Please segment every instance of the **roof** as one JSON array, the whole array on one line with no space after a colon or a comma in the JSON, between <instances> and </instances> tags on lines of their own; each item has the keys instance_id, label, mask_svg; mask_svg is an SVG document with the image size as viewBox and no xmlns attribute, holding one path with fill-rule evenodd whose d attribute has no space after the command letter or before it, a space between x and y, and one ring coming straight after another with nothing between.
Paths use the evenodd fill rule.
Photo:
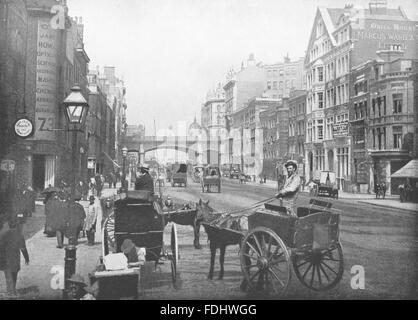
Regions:
<instances>
[{"instance_id":1,"label":"roof","mask_svg":"<svg viewBox=\"0 0 418 320\"><path fill-rule=\"evenodd\" d=\"M390 176L393 178L418 178L418 159L413 159L403 167Z\"/></svg>"}]
</instances>

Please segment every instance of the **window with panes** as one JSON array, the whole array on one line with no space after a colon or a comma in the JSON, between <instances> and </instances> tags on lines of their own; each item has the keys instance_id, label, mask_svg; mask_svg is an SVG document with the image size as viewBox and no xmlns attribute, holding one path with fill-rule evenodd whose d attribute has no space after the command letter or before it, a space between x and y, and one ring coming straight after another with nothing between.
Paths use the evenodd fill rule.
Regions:
<instances>
[{"instance_id":1,"label":"window with panes","mask_svg":"<svg viewBox=\"0 0 418 320\"><path fill-rule=\"evenodd\" d=\"M393 145L394 149L401 149L402 145L402 126L394 126L392 127L393 135Z\"/></svg>"},{"instance_id":2,"label":"window with panes","mask_svg":"<svg viewBox=\"0 0 418 320\"><path fill-rule=\"evenodd\" d=\"M393 114L403 113L402 112L402 94L394 94L392 95L393 99Z\"/></svg>"}]
</instances>

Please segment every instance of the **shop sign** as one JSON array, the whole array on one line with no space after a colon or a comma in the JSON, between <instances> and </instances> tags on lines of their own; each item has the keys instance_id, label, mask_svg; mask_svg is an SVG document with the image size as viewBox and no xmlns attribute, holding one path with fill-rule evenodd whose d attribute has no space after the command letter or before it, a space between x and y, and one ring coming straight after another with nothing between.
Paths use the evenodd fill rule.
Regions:
<instances>
[{"instance_id":1,"label":"shop sign","mask_svg":"<svg viewBox=\"0 0 418 320\"><path fill-rule=\"evenodd\" d=\"M27 138L34 134L34 128L33 124L31 120L25 117L17 119L14 125L14 130L17 135L22 138Z\"/></svg>"},{"instance_id":2,"label":"shop sign","mask_svg":"<svg viewBox=\"0 0 418 320\"><path fill-rule=\"evenodd\" d=\"M96 161L97 160L93 158L89 158L91 159L88 159L87 166L88 169L95 169Z\"/></svg>"},{"instance_id":3,"label":"shop sign","mask_svg":"<svg viewBox=\"0 0 418 320\"><path fill-rule=\"evenodd\" d=\"M338 137L347 136L348 134L349 123L347 122L341 122L343 123L338 123L333 125L333 135L334 137Z\"/></svg>"},{"instance_id":4,"label":"shop sign","mask_svg":"<svg viewBox=\"0 0 418 320\"><path fill-rule=\"evenodd\" d=\"M15 167L15 161L11 160L2 160L0 164L0 170L8 172L10 172L14 171Z\"/></svg>"}]
</instances>

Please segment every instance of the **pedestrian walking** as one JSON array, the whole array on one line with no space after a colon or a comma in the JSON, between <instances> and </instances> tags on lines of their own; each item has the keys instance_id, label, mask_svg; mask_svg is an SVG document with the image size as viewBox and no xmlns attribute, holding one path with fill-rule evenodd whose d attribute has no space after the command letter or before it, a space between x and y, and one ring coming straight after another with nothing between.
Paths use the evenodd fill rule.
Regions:
<instances>
[{"instance_id":1,"label":"pedestrian walking","mask_svg":"<svg viewBox=\"0 0 418 320\"><path fill-rule=\"evenodd\" d=\"M58 192L48 192L43 202L44 202L45 223L44 228L44 232L47 236L48 237L52 237L56 236L56 232L54 231L52 226L53 222L53 215L58 209L57 203L59 203L59 196Z\"/></svg>"},{"instance_id":2,"label":"pedestrian walking","mask_svg":"<svg viewBox=\"0 0 418 320\"><path fill-rule=\"evenodd\" d=\"M78 181L80 182L76 185L75 192L75 199L79 199L77 201L81 200L82 199L86 199L88 190L84 182L82 181Z\"/></svg>"},{"instance_id":3,"label":"pedestrian walking","mask_svg":"<svg viewBox=\"0 0 418 320\"><path fill-rule=\"evenodd\" d=\"M114 187L112 188L116 188L116 176L114 172L111 172L110 175L110 179L109 183L111 188Z\"/></svg>"},{"instance_id":4,"label":"pedestrian walking","mask_svg":"<svg viewBox=\"0 0 418 320\"><path fill-rule=\"evenodd\" d=\"M16 291L17 277L21 267L20 262L20 254L21 252L25 260L25 264L29 265L29 255L26 246L25 240L22 233L23 214L18 214L17 218L11 220L8 224L10 229L5 234L0 243L0 269L4 272L6 280L7 291L9 295L17 295Z\"/></svg>"},{"instance_id":5,"label":"pedestrian walking","mask_svg":"<svg viewBox=\"0 0 418 320\"><path fill-rule=\"evenodd\" d=\"M97 174L95 177L95 184L97 193L96 194L98 198L99 196L100 198L101 194L103 187L103 183L101 175Z\"/></svg>"},{"instance_id":6,"label":"pedestrian walking","mask_svg":"<svg viewBox=\"0 0 418 320\"><path fill-rule=\"evenodd\" d=\"M85 211L83 206L78 202L81 199L75 199L67 201L68 207L68 211L69 215L66 220L65 236L69 239L69 243L76 245L78 244L78 239L83 228L86 215Z\"/></svg>"},{"instance_id":7,"label":"pedestrian walking","mask_svg":"<svg viewBox=\"0 0 418 320\"><path fill-rule=\"evenodd\" d=\"M96 225L98 213L98 208L95 202L95 198L94 196L90 196L89 201L90 201L89 205L87 209L86 217L84 225L84 231L87 233L88 245L94 245Z\"/></svg>"}]
</instances>

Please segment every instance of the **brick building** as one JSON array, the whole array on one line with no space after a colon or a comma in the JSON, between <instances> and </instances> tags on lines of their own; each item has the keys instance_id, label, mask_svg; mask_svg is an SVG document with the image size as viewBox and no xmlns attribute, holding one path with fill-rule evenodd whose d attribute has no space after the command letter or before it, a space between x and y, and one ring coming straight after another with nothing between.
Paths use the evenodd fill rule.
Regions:
<instances>
[{"instance_id":1,"label":"brick building","mask_svg":"<svg viewBox=\"0 0 418 320\"><path fill-rule=\"evenodd\" d=\"M27 19L28 21L26 6L24 0L8 1L1 0L0 3L0 161L7 160L11 160L15 162L15 170L8 172L0 169L0 191L4 191L16 185L17 180L22 181L25 177L27 164L31 162L30 153L30 144L26 144L24 139L18 138L14 131L13 125L16 120L21 117L28 117L33 123L33 118L29 113L29 108L26 103L25 99L26 77L26 54L27 32Z\"/></svg>"},{"instance_id":2,"label":"brick building","mask_svg":"<svg viewBox=\"0 0 418 320\"><path fill-rule=\"evenodd\" d=\"M288 141L287 156L285 160L291 159L297 161L298 165L298 172L300 176L305 176L304 158L305 152L304 144L306 139L305 131L306 125L306 90L296 90L290 92L290 96L288 100L287 100L289 112Z\"/></svg>"},{"instance_id":3,"label":"brick building","mask_svg":"<svg viewBox=\"0 0 418 320\"><path fill-rule=\"evenodd\" d=\"M291 91L294 90L303 89L305 84L304 85L303 68L304 62L304 58L300 58L299 60L295 61L291 61L289 57L285 56L283 62L279 63L271 64L267 64L263 66L266 71L266 93L269 97L274 98L284 98L289 97Z\"/></svg>"},{"instance_id":4,"label":"brick building","mask_svg":"<svg viewBox=\"0 0 418 320\"><path fill-rule=\"evenodd\" d=\"M289 111L287 103L287 99L282 100L280 99L274 106L260 113L260 121L263 132L263 160L262 175L269 179L277 180L277 173L282 174L282 165L287 152L288 139Z\"/></svg>"}]
</instances>

